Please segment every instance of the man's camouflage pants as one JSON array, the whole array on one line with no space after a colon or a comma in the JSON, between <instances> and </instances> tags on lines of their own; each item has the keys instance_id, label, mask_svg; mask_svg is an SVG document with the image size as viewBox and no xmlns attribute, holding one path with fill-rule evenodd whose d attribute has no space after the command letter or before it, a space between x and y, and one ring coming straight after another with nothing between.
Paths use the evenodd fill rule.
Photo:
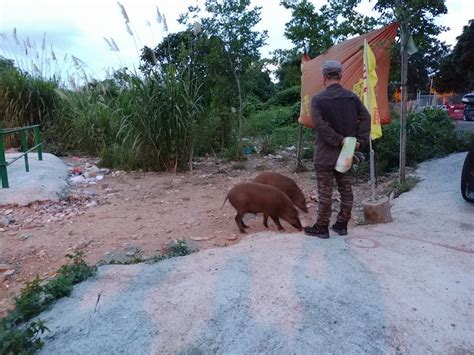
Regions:
<instances>
[{"instance_id":1,"label":"man's camouflage pants","mask_svg":"<svg viewBox=\"0 0 474 355\"><path fill-rule=\"evenodd\" d=\"M318 191L318 213L317 224L320 226L329 226L332 209L332 197L334 185L334 179L336 180L341 199L340 211L337 216L337 221L345 223L349 221L351 217L351 212L353 204L353 196L350 173L340 173L333 169L335 168L328 169L320 168L316 168L316 172Z\"/></svg>"}]
</instances>

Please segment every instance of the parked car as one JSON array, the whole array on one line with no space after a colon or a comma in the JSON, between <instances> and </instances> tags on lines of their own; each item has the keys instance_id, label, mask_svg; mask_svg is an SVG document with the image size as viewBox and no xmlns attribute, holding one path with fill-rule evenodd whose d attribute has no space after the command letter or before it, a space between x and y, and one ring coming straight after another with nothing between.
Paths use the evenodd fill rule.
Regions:
<instances>
[{"instance_id":1,"label":"parked car","mask_svg":"<svg viewBox=\"0 0 474 355\"><path fill-rule=\"evenodd\" d=\"M466 201L474 203L474 138L471 143L470 149L465 159L463 166L461 177L461 190L462 196Z\"/></svg>"},{"instance_id":2,"label":"parked car","mask_svg":"<svg viewBox=\"0 0 474 355\"><path fill-rule=\"evenodd\" d=\"M463 118L464 120L469 121L473 121L474 119L474 93L470 93L472 94L467 94L463 96L462 101L464 105Z\"/></svg>"},{"instance_id":3,"label":"parked car","mask_svg":"<svg viewBox=\"0 0 474 355\"><path fill-rule=\"evenodd\" d=\"M463 118L463 111L465 106L462 104L452 104L450 105L446 105L448 115L454 120L462 120Z\"/></svg>"}]
</instances>

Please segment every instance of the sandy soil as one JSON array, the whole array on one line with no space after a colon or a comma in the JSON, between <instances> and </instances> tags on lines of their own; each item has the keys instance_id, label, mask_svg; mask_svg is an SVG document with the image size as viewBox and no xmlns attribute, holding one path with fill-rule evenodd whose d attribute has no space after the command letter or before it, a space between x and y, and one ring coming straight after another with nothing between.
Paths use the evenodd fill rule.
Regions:
<instances>
[{"instance_id":1,"label":"sandy soil","mask_svg":"<svg viewBox=\"0 0 474 355\"><path fill-rule=\"evenodd\" d=\"M225 163L210 158L197 163L193 172L176 174L135 172L107 175L95 185L74 187L70 199L56 203L40 203L25 207L0 206L0 216L6 215L15 220L15 224L0 230L0 264L6 269L11 268L0 280L0 316L4 313L25 282L30 281L37 275L42 279L54 276L57 269L68 261L65 254L81 251L89 263L95 263L121 252L140 249L145 257L159 253L169 240L186 239L192 246L201 250L216 247L225 247L239 242L242 238L234 221L235 211L228 203L221 209L227 191L236 183L250 180L263 170L277 171L292 176L306 195L309 209L309 214L300 213L303 225L315 223L317 194L314 170L292 175L293 161L266 157L252 157L245 164ZM355 204L352 223L358 223L362 215L360 201L369 195L367 182L355 185ZM250 226L249 234L265 231L259 216L248 215L247 220ZM282 221L287 232L295 232L294 228ZM70 158L64 158L69 165L78 165ZM81 164L95 160L82 157ZM276 231L276 227L270 221L270 230ZM380 190L387 186L386 182L379 185ZM338 197L335 192L335 205L337 210Z\"/></svg>"}]
</instances>

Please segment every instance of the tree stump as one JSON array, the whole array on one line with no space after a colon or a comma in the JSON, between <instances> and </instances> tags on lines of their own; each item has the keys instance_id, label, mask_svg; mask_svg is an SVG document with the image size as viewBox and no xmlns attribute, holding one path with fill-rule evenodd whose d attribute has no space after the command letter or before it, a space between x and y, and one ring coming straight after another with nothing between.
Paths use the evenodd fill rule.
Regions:
<instances>
[{"instance_id":1,"label":"tree stump","mask_svg":"<svg viewBox=\"0 0 474 355\"><path fill-rule=\"evenodd\" d=\"M392 222L392 218L390 208L390 200L386 195L375 200L368 198L362 201L362 204L364 212L365 222L369 224L387 223Z\"/></svg>"}]
</instances>

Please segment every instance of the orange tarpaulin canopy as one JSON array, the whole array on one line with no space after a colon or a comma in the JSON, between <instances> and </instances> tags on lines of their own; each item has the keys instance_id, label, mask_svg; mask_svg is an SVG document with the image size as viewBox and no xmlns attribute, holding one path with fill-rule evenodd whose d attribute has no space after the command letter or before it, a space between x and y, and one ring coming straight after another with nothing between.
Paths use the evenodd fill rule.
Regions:
<instances>
[{"instance_id":1,"label":"orange tarpaulin canopy","mask_svg":"<svg viewBox=\"0 0 474 355\"><path fill-rule=\"evenodd\" d=\"M364 41L366 38L373 51L376 59L376 71L378 79L378 83L375 90L379 116L382 124L387 124L391 122L388 106L388 80L390 61L390 48L397 33L398 23L394 23L380 29L342 42L330 48L324 53L313 59L308 61L302 61L301 107L299 122L309 127L314 127L311 117L311 100L313 96L323 90L323 79L321 71L321 67L325 60L336 60L342 63L343 68L341 84L347 89L352 91L355 84L359 82L364 76L363 61L363 53Z\"/></svg>"}]
</instances>

